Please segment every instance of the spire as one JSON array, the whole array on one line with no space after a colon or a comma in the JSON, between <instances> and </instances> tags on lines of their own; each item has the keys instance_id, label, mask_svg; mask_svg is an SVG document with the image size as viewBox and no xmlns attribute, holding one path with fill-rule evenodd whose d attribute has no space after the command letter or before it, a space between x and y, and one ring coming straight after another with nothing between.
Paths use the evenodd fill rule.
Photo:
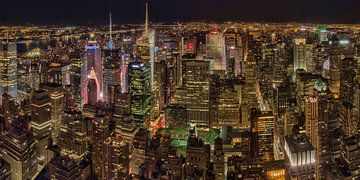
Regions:
<instances>
[{"instance_id":1,"label":"spire","mask_svg":"<svg viewBox=\"0 0 360 180\"><path fill-rule=\"evenodd\" d=\"M110 49L114 49L115 47L114 42L112 40L112 14L110 11L109 16L109 40L107 44L107 48Z\"/></svg>"},{"instance_id":2,"label":"spire","mask_svg":"<svg viewBox=\"0 0 360 180\"><path fill-rule=\"evenodd\" d=\"M109 40L112 41L112 14L110 11L109 18L109 37L110 35Z\"/></svg>"},{"instance_id":3,"label":"spire","mask_svg":"<svg viewBox=\"0 0 360 180\"><path fill-rule=\"evenodd\" d=\"M146 0L146 12L145 25L145 33L149 32L148 31L148 0Z\"/></svg>"}]
</instances>

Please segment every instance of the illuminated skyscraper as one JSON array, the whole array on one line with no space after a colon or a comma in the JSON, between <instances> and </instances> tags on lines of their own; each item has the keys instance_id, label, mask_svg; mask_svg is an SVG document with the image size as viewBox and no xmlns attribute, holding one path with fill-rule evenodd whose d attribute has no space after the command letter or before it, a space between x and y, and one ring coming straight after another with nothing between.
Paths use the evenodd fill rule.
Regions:
<instances>
[{"instance_id":1,"label":"illuminated skyscraper","mask_svg":"<svg viewBox=\"0 0 360 180\"><path fill-rule=\"evenodd\" d=\"M328 34L329 34L326 28L327 27L321 26L318 28L318 36L320 43L325 42L329 41L328 40Z\"/></svg>"},{"instance_id":2,"label":"illuminated skyscraper","mask_svg":"<svg viewBox=\"0 0 360 180\"><path fill-rule=\"evenodd\" d=\"M129 80L129 90L131 101L131 108L132 118L134 122L141 125L150 120L150 112L151 108L150 104L151 96L150 75L150 71L149 67L145 65L145 63L138 62L134 62L130 64L129 65L129 72L128 76Z\"/></svg>"},{"instance_id":3,"label":"illuminated skyscraper","mask_svg":"<svg viewBox=\"0 0 360 180\"><path fill-rule=\"evenodd\" d=\"M345 136L346 137L350 137L357 134L358 132L358 127L359 121L356 114L356 107L352 104L347 102L343 102L340 106L340 126L342 129Z\"/></svg>"},{"instance_id":4,"label":"illuminated skyscraper","mask_svg":"<svg viewBox=\"0 0 360 180\"><path fill-rule=\"evenodd\" d=\"M104 94L104 101L110 103L113 98L112 96L114 89L113 89L115 85L120 85L121 81L121 63L119 54L117 49L104 49Z\"/></svg>"},{"instance_id":5,"label":"illuminated skyscraper","mask_svg":"<svg viewBox=\"0 0 360 180\"><path fill-rule=\"evenodd\" d=\"M103 164L104 174L103 179L114 179L127 180L129 176L129 163L130 159L129 146L128 144L121 140L121 137L109 137L103 144Z\"/></svg>"},{"instance_id":6,"label":"illuminated skyscraper","mask_svg":"<svg viewBox=\"0 0 360 180\"><path fill-rule=\"evenodd\" d=\"M46 147L48 144L48 138L51 137L52 126L51 113L51 100L48 91L41 89L37 91L35 91L35 92L32 99L31 100L31 129L35 139L38 143L37 148L37 153L38 161L41 166L44 166L47 162L51 160L47 152Z\"/></svg>"},{"instance_id":7,"label":"illuminated skyscraper","mask_svg":"<svg viewBox=\"0 0 360 180\"><path fill-rule=\"evenodd\" d=\"M115 122L115 136L118 136L122 138L120 139L129 145L129 151L131 152L132 143L135 136L140 127L136 125L133 121L131 117L131 105L130 94L126 93L121 93L121 89L119 85L115 94L115 112L113 118Z\"/></svg>"},{"instance_id":8,"label":"illuminated skyscraper","mask_svg":"<svg viewBox=\"0 0 360 180\"><path fill-rule=\"evenodd\" d=\"M4 129L6 130L10 130L12 124L15 116L16 116L17 112L16 113L17 109L13 96L12 98L8 93L4 93L1 98L2 100L2 104L1 111L2 117L4 120Z\"/></svg>"},{"instance_id":9,"label":"illuminated skyscraper","mask_svg":"<svg viewBox=\"0 0 360 180\"><path fill-rule=\"evenodd\" d=\"M50 96L51 104L51 111L52 131L52 136L51 136L55 143L56 145L57 139L57 138L59 135L60 124L62 119L64 109L65 105L65 98L63 88L61 84L56 84L50 83L52 84L41 84L41 88L42 88L48 91Z\"/></svg>"},{"instance_id":10,"label":"illuminated skyscraper","mask_svg":"<svg viewBox=\"0 0 360 180\"><path fill-rule=\"evenodd\" d=\"M130 164L130 175L131 173L132 177L139 178L142 174L142 167L143 169L146 165L146 157L148 149L149 137L149 131L143 128L141 128L136 134L133 141L131 157Z\"/></svg>"},{"instance_id":11,"label":"illuminated skyscraper","mask_svg":"<svg viewBox=\"0 0 360 180\"><path fill-rule=\"evenodd\" d=\"M186 90L186 96L187 102L185 102L187 109L187 115L189 123L193 123L200 128L209 128L210 124L209 120L210 120L209 108L210 108L209 102L210 100L210 65L209 61L193 60L187 60L183 62L185 63L183 72L185 77L183 80Z\"/></svg>"},{"instance_id":12,"label":"illuminated skyscraper","mask_svg":"<svg viewBox=\"0 0 360 180\"><path fill-rule=\"evenodd\" d=\"M285 147L287 165L286 167L287 175L287 179L315 179L315 165L316 157L315 155L316 153L314 148L310 142L307 136L303 135L300 135L296 136L285 136Z\"/></svg>"},{"instance_id":13,"label":"illuminated skyscraper","mask_svg":"<svg viewBox=\"0 0 360 180\"><path fill-rule=\"evenodd\" d=\"M103 99L103 63L101 57L101 53L100 48L95 39L94 35L92 34L89 41L87 47L86 45L85 51L86 51L83 58L84 64L82 65L81 74L81 93L82 101L81 105L88 104L91 97L92 102L96 102ZM91 94L90 98L89 94Z\"/></svg>"},{"instance_id":14,"label":"illuminated skyscraper","mask_svg":"<svg viewBox=\"0 0 360 180\"><path fill-rule=\"evenodd\" d=\"M90 137L92 145L92 167L95 174L96 178L103 179L104 175L104 171L103 167L104 159L103 157L104 153L103 147L103 143L109 136L109 117L105 115L101 114L101 115L97 114L92 120L91 125L91 131L90 129L91 134Z\"/></svg>"},{"instance_id":15,"label":"illuminated skyscraper","mask_svg":"<svg viewBox=\"0 0 360 180\"><path fill-rule=\"evenodd\" d=\"M10 95L16 100L17 96L17 47L16 43L0 43L0 95L1 95L6 92Z\"/></svg>"},{"instance_id":16,"label":"illuminated skyscraper","mask_svg":"<svg viewBox=\"0 0 360 180\"><path fill-rule=\"evenodd\" d=\"M153 88L155 79L155 30L153 29L149 29L149 17L148 4L148 0L146 0L146 5L145 3L146 9L145 22L144 27L144 31L142 35L138 40L137 38L136 45L137 53L136 55L138 59L142 62L146 63L147 67L148 65L150 69L150 85L151 89Z\"/></svg>"},{"instance_id":17,"label":"illuminated skyscraper","mask_svg":"<svg viewBox=\"0 0 360 180\"><path fill-rule=\"evenodd\" d=\"M207 58L213 59L213 67L211 67L212 70L219 71L225 71L227 66L226 65L225 45L225 39L222 32L219 32L221 31L217 29L213 29L207 34L206 41L206 48L207 46L206 54Z\"/></svg>"},{"instance_id":18,"label":"illuminated skyscraper","mask_svg":"<svg viewBox=\"0 0 360 180\"><path fill-rule=\"evenodd\" d=\"M334 44L332 46L331 44L330 61L330 75L329 88L331 92L331 93L339 95L340 91L340 86L341 70L340 72L341 64L341 55L338 48L340 47Z\"/></svg>"},{"instance_id":19,"label":"illuminated skyscraper","mask_svg":"<svg viewBox=\"0 0 360 180\"><path fill-rule=\"evenodd\" d=\"M323 175L324 154L326 153L327 149L326 150L327 142L327 137L328 132L327 127L328 125L327 120L324 116L327 111L326 111L325 107L325 103L320 93L316 94L310 95L306 97L305 125L306 127L306 134L315 150L315 157L316 165L315 163L316 173L316 177L320 179Z\"/></svg>"},{"instance_id":20,"label":"illuminated skyscraper","mask_svg":"<svg viewBox=\"0 0 360 180\"><path fill-rule=\"evenodd\" d=\"M342 60L341 59L340 78L340 98L347 102L352 103L353 103L355 91L355 88L354 88L356 85L355 80L357 68L357 60L354 58L346 58Z\"/></svg>"},{"instance_id":21,"label":"illuminated skyscraper","mask_svg":"<svg viewBox=\"0 0 360 180\"><path fill-rule=\"evenodd\" d=\"M237 92L229 90L224 90L224 91L220 93L220 95L218 105L218 116L219 126L230 126L234 128L240 128L241 125L240 120L240 108L239 99L237 99Z\"/></svg>"},{"instance_id":22,"label":"illuminated skyscraper","mask_svg":"<svg viewBox=\"0 0 360 180\"><path fill-rule=\"evenodd\" d=\"M121 81L121 71L122 63L124 63L125 62L121 62L120 53L119 49L116 49L115 45L112 39L112 22L111 13L110 16L110 25L109 40L107 44L107 45L103 51L103 55L104 73L103 95L103 99L105 102L112 103L111 100L113 99L112 95L114 92L114 85L120 85Z\"/></svg>"},{"instance_id":23,"label":"illuminated skyscraper","mask_svg":"<svg viewBox=\"0 0 360 180\"><path fill-rule=\"evenodd\" d=\"M274 160L274 117L272 113L273 112L254 112L252 120L252 134L254 139L252 147L254 155L258 160L263 161L270 161Z\"/></svg>"},{"instance_id":24,"label":"illuminated skyscraper","mask_svg":"<svg viewBox=\"0 0 360 180\"><path fill-rule=\"evenodd\" d=\"M53 179L72 180L79 180L81 179L79 166L76 163L76 162L65 156L66 157L62 157L61 155L57 155L49 162L48 167L48 175Z\"/></svg>"},{"instance_id":25,"label":"illuminated skyscraper","mask_svg":"<svg viewBox=\"0 0 360 180\"><path fill-rule=\"evenodd\" d=\"M87 129L87 125L80 111L69 110L65 110L63 116L60 126L60 130L58 140L58 146L60 147L63 154L68 156L76 162L79 163L84 157L86 153L87 149L87 141L86 141L88 136Z\"/></svg>"},{"instance_id":26,"label":"illuminated skyscraper","mask_svg":"<svg viewBox=\"0 0 360 180\"><path fill-rule=\"evenodd\" d=\"M306 44L306 39L295 39L294 42L294 72L296 75L296 72L298 69L302 69L306 70L306 55L307 51Z\"/></svg>"},{"instance_id":27,"label":"illuminated skyscraper","mask_svg":"<svg viewBox=\"0 0 360 180\"><path fill-rule=\"evenodd\" d=\"M36 172L37 167L37 162L36 143L33 136L27 131L19 128L16 128L4 136L1 137L2 144L1 145L2 147L1 154L5 161L9 163L11 167L11 179L17 180L24 179L33 179Z\"/></svg>"},{"instance_id":28,"label":"illuminated skyscraper","mask_svg":"<svg viewBox=\"0 0 360 180\"><path fill-rule=\"evenodd\" d=\"M31 71L32 59L22 58L20 58L17 64L17 72L18 70L17 77L18 91L18 95L19 99L24 99L29 96L32 85L32 75Z\"/></svg>"}]
</instances>

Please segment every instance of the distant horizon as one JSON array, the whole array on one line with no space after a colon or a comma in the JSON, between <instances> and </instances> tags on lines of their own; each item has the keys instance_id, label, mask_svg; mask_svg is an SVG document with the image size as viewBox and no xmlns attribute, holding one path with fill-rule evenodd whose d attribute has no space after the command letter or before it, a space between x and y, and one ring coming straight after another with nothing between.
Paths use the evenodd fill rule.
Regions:
<instances>
[{"instance_id":1,"label":"distant horizon","mask_svg":"<svg viewBox=\"0 0 360 180\"><path fill-rule=\"evenodd\" d=\"M340 23L342 22L336 23L314 22L308 22L292 21L282 22L260 21L209 21L205 20L199 21L201 20L197 21L182 21L154 22L150 21L150 26L153 25L169 24L170 25L178 23L182 24L197 23L219 24L233 23L238 24L275 24L297 24L304 25L308 24L317 25L354 25L352 26L360 25L360 21L359 23ZM72 24L68 23L51 23L47 24L43 23L35 23L15 24L17 23L9 24L11 23L5 24L0 24L0 28L3 27L19 27L23 26L28 27L47 26L52 27L85 27L108 26L109 22L93 23L95 22L89 22L87 23ZM117 26L124 25L137 25L139 26L144 25L144 22L140 22L126 23L118 22L115 20L113 20L113 25Z\"/></svg>"},{"instance_id":2,"label":"distant horizon","mask_svg":"<svg viewBox=\"0 0 360 180\"><path fill-rule=\"evenodd\" d=\"M294 22L299 23L334 24L360 24L360 1L352 0L305 0L290 2L287 0L254 0L250 1L246 0L173 0L150 0L149 5L149 17L150 21L155 23L188 22L196 22L200 21L221 23L226 21L257 23L290 23ZM24 0L3 1L0 10L0 26L7 25L25 25L29 24L38 25L104 25L108 23L108 13L112 11L114 24L139 24L143 22L145 18L145 0L128 0L124 1L114 0L76 0L78 1L66 0L59 1L51 0L34 0L32 1Z\"/></svg>"}]
</instances>

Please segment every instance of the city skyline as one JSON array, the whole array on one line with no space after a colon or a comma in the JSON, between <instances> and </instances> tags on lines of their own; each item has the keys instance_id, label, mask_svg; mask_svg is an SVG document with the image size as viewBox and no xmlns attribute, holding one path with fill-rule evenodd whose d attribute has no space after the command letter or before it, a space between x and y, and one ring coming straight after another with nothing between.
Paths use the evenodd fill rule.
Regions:
<instances>
[{"instance_id":1,"label":"city skyline","mask_svg":"<svg viewBox=\"0 0 360 180\"><path fill-rule=\"evenodd\" d=\"M345 180L360 179L360 24L329 24L313 23L322 18L357 21L356 3L350 4L333 0L312 2L308 0L293 2L282 0L271 1L203 0L192 1L138 0L125 2L84 0L72 2L65 0L50 3L43 0L36 0L31 4L19 0L14 14L1 11L15 3L8 1L1 4L0 17L16 20L20 25L0 26L0 180L11 180L202 180L313 180L338 179ZM255 17L261 22L205 22L213 19L222 20L226 17L248 21ZM287 23L284 19L304 19L308 23ZM193 22L169 23L159 23L173 19L179 21L186 19ZM49 25L38 25L30 23L50 21ZM118 6L127 9L120 13ZM72 25L56 24L63 21ZM27 13L26 19L17 20ZM242 13L247 14L246 18L239 17ZM94 23L86 24L91 18ZM118 23L124 20L132 23Z\"/></svg>"}]
</instances>

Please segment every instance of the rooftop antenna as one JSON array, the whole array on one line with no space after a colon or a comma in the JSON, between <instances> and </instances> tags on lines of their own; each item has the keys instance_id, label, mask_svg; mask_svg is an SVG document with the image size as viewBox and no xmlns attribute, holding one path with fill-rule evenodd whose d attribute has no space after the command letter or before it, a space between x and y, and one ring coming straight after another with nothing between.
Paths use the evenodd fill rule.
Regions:
<instances>
[{"instance_id":1,"label":"rooftop antenna","mask_svg":"<svg viewBox=\"0 0 360 180\"><path fill-rule=\"evenodd\" d=\"M109 24L110 22L109 26L110 32L109 31L110 37L110 41L112 41L112 14L110 11L109 18Z\"/></svg>"},{"instance_id":2,"label":"rooftop antenna","mask_svg":"<svg viewBox=\"0 0 360 180\"><path fill-rule=\"evenodd\" d=\"M145 25L145 33L149 32L148 31L148 0L146 0L146 12Z\"/></svg>"}]
</instances>

